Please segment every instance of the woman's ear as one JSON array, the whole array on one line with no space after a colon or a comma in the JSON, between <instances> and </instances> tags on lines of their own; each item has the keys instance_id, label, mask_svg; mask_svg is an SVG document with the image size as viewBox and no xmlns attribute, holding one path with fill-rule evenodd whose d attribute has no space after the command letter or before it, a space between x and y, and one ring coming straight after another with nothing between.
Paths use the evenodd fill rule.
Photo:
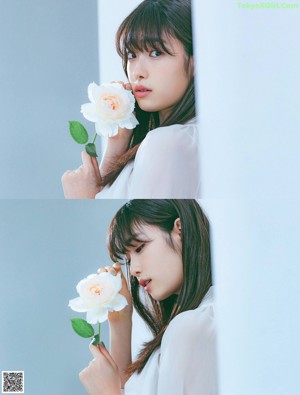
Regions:
<instances>
[{"instance_id":1,"label":"woman's ear","mask_svg":"<svg viewBox=\"0 0 300 395\"><path fill-rule=\"evenodd\" d=\"M181 223L180 218L178 218L174 221L174 225L173 230L174 234L179 236L181 239Z\"/></svg>"}]
</instances>

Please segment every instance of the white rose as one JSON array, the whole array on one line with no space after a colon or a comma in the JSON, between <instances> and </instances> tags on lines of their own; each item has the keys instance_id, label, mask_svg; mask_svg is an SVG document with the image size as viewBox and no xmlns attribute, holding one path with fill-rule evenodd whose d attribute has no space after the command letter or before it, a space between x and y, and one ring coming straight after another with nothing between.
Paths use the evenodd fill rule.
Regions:
<instances>
[{"instance_id":1,"label":"white rose","mask_svg":"<svg viewBox=\"0 0 300 395\"><path fill-rule=\"evenodd\" d=\"M104 322L108 317L108 312L122 310L127 305L127 301L125 297L119 294L122 286L122 282L121 275L114 276L107 272L105 272L98 274L93 274L82 280L77 284L76 289L80 296L69 301L69 307L73 310L79 312L87 312L86 320L91 324L95 324L98 322Z\"/></svg>"},{"instance_id":2,"label":"white rose","mask_svg":"<svg viewBox=\"0 0 300 395\"><path fill-rule=\"evenodd\" d=\"M114 136L118 134L118 128L134 129L139 123L133 113L135 105L135 98L131 91L127 90L119 83L105 83L99 86L93 82L88 87L88 96L91 103L83 104L81 107L81 111L84 117L88 120L95 123L95 126L97 134L110 137Z\"/></svg>"}]
</instances>

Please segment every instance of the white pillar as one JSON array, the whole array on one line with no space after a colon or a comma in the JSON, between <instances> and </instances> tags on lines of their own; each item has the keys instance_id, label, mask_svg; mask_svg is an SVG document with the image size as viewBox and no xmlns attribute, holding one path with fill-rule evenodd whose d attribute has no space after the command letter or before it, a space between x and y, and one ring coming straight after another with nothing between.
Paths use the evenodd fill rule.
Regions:
<instances>
[{"instance_id":1,"label":"white pillar","mask_svg":"<svg viewBox=\"0 0 300 395\"><path fill-rule=\"evenodd\" d=\"M220 395L283 395L300 393L300 380L298 372L300 364L300 294L299 289L300 271L299 266L300 202L290 198L299 196L300 188L299 184L300 164L299 156L300 94L299 83L300 53L297 49L300 32L300 6L298 1L288 1L284 3L236 2L194 0L195 40L200 123L202 199L212 225L214 276L216 284L219 351L219 381ZM261 8L257 9L243 8L256 4L280 5L298 3L298 8Z\"/></svg>"},{"instance_id":2,"label":"white pillar","mask_svg":"<svg viewBox=\"0 0 300 395\"><path fill-rule=\"evenodd\" d=\"M298 0L274 3L226 1L194 0L195 44L197 59L197 75L201 136L201 166L202 198L229 197L246 197L253 196L266 197L299 195L300 189L299 175L300 171L299 151L300 145L300 55L299 46L300 24L300 4ZM241 4L298 4L298 8L274 8L258 9L242 8Z\"/></svg>"},{"instance_id":3,"label":"white pillar","mask_svg":"<svg viewBox=\"0 0 300 395\"><path fill-rule=\"evenodd\" d=\"M300 294L299 290L300 270L299 262L300 250L299 236L300 232L300 202L292 199L250 200L210 200L202 203L211 220L214 269L214 278L216 285L216 307L218 338L219 380L219 395L283 395L300 393L300 379L299 375L300 357Z\"/></svg>"}]
</instances>

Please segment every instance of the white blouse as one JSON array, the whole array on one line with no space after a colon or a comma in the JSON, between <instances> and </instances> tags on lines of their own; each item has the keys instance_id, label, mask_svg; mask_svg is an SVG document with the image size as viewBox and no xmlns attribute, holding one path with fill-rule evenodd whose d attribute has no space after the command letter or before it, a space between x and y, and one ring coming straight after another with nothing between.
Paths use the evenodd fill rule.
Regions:
<instances>
[{"instance_id":1,"label":"white blouse","mask_svg":"<svg viewBox=\"0 0 300 395\"><path fill-rule=\"evenodd\" d=\"M211 287L202 302L197 309L184 312L175 317L171 322L166 330L162 340L161 347L152 354L144 368L140 374L134 373L126 383L123 392L124 395L217 395L217 389L216 335L213 298L213 287Z\"/></svg>"},{"instance_id":2,"label":"white blouse","mask_svg":"<svg viewBox=\"0 0 300 395\"><path fill-rule=\"evenodd\" d=\"M105 199L116 198L121 199L144 198L195 198L199 197L200 182L199 178L198 131L196 117L183 125L176 124L171 126L161 127L150 131L142 142L138 150L134 161L127 164L111 186L106 186L101 192L96 195L96 199Z\"/></svg>"}]
</instances>

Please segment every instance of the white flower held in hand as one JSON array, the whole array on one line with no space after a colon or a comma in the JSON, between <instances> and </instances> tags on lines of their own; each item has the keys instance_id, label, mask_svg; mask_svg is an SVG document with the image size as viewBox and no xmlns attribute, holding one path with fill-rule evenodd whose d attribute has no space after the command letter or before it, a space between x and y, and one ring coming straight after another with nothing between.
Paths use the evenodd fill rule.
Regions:
<instances>
[{"instance_id":1,"label":"white flower held in hand","mask_svg":"<svg viewBox=\"0 0 300 395\"><path fill-rule=\"evenodd\" d=\"M95 126L97 134L109 137L112 137L118 134L118 128L134 129L139 123L133 113L135 105L135 98L131 91L127 90L119 83L104 83L99 86L93 82L88 87L88 96L91 103L83 104L81 107L81 111L84 117L88 120L95 123Z\"/></svg>"},{"instance_id":2,"label":"white flower held in hand","mask_svg":"<svg viewBox=\"0 0 300 395\"><path fill-rule=\"evenodd\" d=\"M107 272L105 272L98 274L93 274L82 280L78 283L76 289L80 296L69 301L69 307L73 310L79 312L87 312L87 321L91 324L101 323L108 319L108 312L122 310L127 304L126 298L118 293L122 287L122 281L120 273L114 276Z\"/></svg>"}]
</instances>

